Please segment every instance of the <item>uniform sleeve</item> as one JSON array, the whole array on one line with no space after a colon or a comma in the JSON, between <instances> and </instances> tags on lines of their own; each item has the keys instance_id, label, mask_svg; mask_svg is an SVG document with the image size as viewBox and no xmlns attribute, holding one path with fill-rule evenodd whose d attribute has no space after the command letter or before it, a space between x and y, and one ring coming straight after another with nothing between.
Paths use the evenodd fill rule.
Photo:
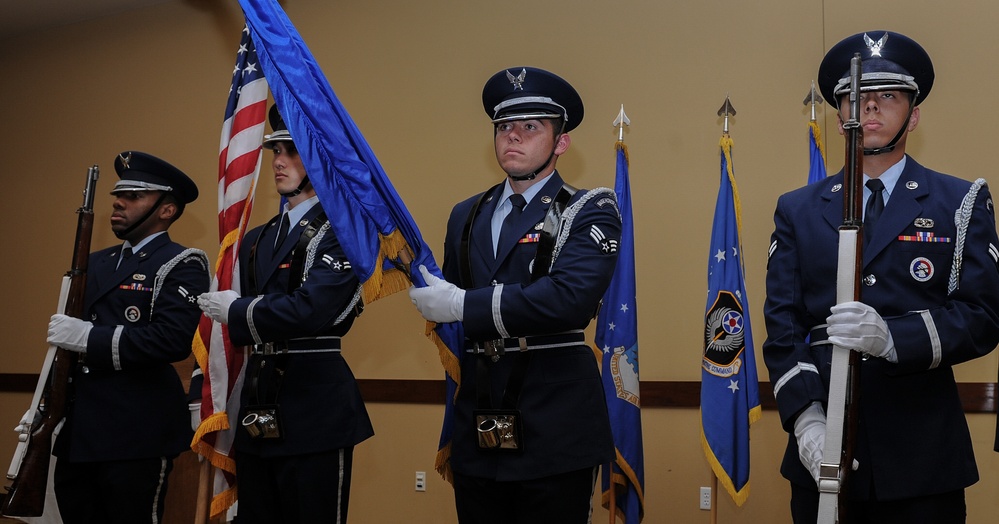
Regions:
<instances>
[{"instance_id":1,"label":"uniform sleeve","mask_svg":"<svg viewBox=\"0 0 999 524\"><path fill-rule=\"evenodd\" d=\"M999 342L999 271L997 264L998 245L992 200L987 186L983 186L976 195L963 249L958 287L940 305L894 317L885 318L894 341L899 362L894 371L901 373L921 371L958 364L987 354L993 350Z\"/></svg>"},{"instance_id":2,"label":"uniform sleeve","mask_svg":"<svg viewBox=\"0 0 999 524\"><path fill-rule=\"evenodd\" d=\"M128 369L184 360L191 352L193 339L201 314L196 302L197 296L207 291L210 284L206 257L202 256L186 256L167 273L153 303L149 323L133 325L95 325L89 336L86 360L88 366L97 369Z\"/></svg>"},{"instance_id":3,"label":"uniform sleeve","mask_svg":"<svg viewBox=\"0 0 999 524\"><path fill-rule=\"evenodd\" d=\"M285 340L312 335L334 324L346 310L354 305L359 288L359 282L334 234L329 229L320 242L311 263L307 263L307 276L303 284L291 293L269 293L254 297L245 297L238 299L229 307L229 334L234 344L246 345Z\"/></svg>"},{"instance_id":4,"label":"uniform sleeve","mask_svg":"<svg viewBox=\"0 0 999 524\"><path fill-rule=\"evenodd\" d=\"M466 338L482 340L503 337L529 336L556 333L585 327L593 317L614 272L621 233L621 221L613 193L591 191L576 203L585 201L572 218L568 235L548 275L528 284L507 283L466 291L463 322ZM566 210L563 219L567 221L573 210L574 204Z\"/></svg>"},{"instance_id":5,"label":"uniform sleeve","mask_svg":"<svg viewBox=\"0 0 999 524\"><path fill-rule=\"evenodd\" d=\"M818 365L809 349L807 341L808 331L812 326L808 325L802 278L801 260L793 222L786 208L786 198L780 197L774 217L775 229L772 235L766 280L767 294L764 311L768 336L763 347L763 357L769 371L783 427L790 432L796 415L813 401L825 402L826 396Z\"/></svg>"}]
</instances>

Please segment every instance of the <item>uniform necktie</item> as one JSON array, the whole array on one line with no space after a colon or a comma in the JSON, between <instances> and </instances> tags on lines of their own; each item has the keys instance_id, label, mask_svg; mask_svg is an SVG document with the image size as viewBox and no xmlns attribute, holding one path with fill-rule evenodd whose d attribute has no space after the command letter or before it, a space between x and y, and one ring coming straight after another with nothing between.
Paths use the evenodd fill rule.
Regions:
<instances>
[{"instance_id":1,"label":"uniform necktie","mask_svg":"<svg viewBox=\"0 0 999 524\"><path fill-rule=\"evenodd\" d=\"M505 218L502 225L497 247L497 254L502 247L518 240L514 225L521 215L526 203L526 199L521 194L513 194L508 198L513 207Z\"/></svg>"},{"instance_id":2,"label":"uniform necktie","mask_svg":"<svg viewBox=\"0 0 999 524\"><path fill-rule=\"evenodd\" d=\"M131 257L133 253L132 247L124 247L121 253L121 257L116 268L120 267L121 263Z\"/></svg>"},{"instance_id":3,"label":"uniform necktie","mask_svg":"<svg viewBox=\"0 0 999 524\"><path fill-rule=\"evenodd\" d=\"M877 222L883 211L884 207L884 203L883 192L885 187L882 181L878 179L871 179L866 182L866 186L872 193L868 200L865 208L864 221L864 236L866 241L873 237Z\"/></svg>"},{"instance_id":4,"label":"uniform necktie","mask_svg":"<svg viewBox=\"0 0 999 524\"><path fill-rule=\"evenodd\" d=\"M275 244L275 252L282 245L288 234L288 229L289 221L287 213L282 213L278 226L277 234Z\"/></svg>"}]
</instances>

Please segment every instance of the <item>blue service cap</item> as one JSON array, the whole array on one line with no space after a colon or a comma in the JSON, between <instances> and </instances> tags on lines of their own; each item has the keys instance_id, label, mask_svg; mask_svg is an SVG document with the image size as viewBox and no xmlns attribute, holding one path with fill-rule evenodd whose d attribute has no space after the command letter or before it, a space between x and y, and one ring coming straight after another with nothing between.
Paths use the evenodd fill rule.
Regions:
<instances>
[{"instance_id":1,"label":"blue service cap","mask_svg":"<svg viewBox=\"0 0 999 524\"><path fill-rule=\"evenodd\" d=\"M292 142L292 138L277 108L276 104L273 104L269 110L268 119L273 133L264 136L262 144L262 147L269 149L274 149L276 142Z\"/></svg>"},{"instance_id":2,"label":"blue service cap","mask_svg":"<svg viewBox=\"0 0 999 524\"><path fill-rule=\"evenodd\" d=\"M167 162L149 154L137 151L124 151L117 156L114 161L114 166L119 179L112 190L111 194L128 191L161 191L170 192L182 205L195 201L199 194L197 186L185 173Z\"/></svg>"},{"instance_id":3,"label":"blue service cap","mask_svg":"<svg viewBox=\"0 0 999 524\"><path fill-rule=\"evenodd\" d=\"M515 67L497 72L486 83L483 89L482 98L485 111L494 124L516 120L564 118L565 122L564 132L569 132L581 123L583 116L583 103L575 89L566 81L553 73L533 67Z\"/></svg>"},{"instance_id":4,"label":"blue service cap","mask_svg":"<svg viewBox=\"0 0 999 524\"><path fill-rule=\"evenodd\" d=\"M855 53L860 53L862 64L861 91L900 90L915 92L914 105L919 105L929 93L934 81L934 72L930 57L920 45L907 36L894 32L880 30L861 33L848 37L832 47L821 62L818 73L818 81L822 94L833 107L839 107L839 98L850 90L850 63Z\"/></svg>"}]
</instances>

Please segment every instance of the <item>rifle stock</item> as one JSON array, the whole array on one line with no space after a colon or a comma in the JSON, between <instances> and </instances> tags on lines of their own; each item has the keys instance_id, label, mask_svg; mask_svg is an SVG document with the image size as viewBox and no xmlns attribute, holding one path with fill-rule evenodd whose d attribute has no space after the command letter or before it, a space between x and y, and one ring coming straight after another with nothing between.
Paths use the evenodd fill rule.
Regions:
<instances>
[{"instance_id":1,"label":"rifle stock","mask_svg":"<svg viewBox=\"0 0 999 524\"><path fill-rule=\"evenodd\" d=\"M38 424L31 427L23 458L0 510L3 515L27 517L42 516L47 488L53 435L56 427L64 417L69 397L69 378L76 366L78 357L76 353L56 347L48 376L39 379L45 381L38 407L40 418ZM95 165L88 169L83 205L78 209L78 221L71 269L66 275L70 281L63 314L79 318L83 313L83 304L94 219L93 206L96 183L99 176L99 167Z\"/></svg>"}]
</instances>

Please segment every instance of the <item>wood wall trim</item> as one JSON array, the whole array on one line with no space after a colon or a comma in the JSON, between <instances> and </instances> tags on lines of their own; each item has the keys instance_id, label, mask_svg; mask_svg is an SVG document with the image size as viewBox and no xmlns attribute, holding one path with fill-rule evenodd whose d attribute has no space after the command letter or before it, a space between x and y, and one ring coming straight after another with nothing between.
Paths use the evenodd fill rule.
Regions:
<instances>
[{"instance_id":1,"label":"wood wall trim","mask_svg":"<svg viewBox=\"0 0 999 524\"><path fill-rule=\"evenodd\" d=\"M367 402L442 404L446 393L444 380L381 379L358 379L363 398ZM643 408L698 408L700 404L700 381L642 381L640 385ZM979 383L957 383L965 413L996 413L999 384L992 382ZM16 392L33 393L37 381L37 374L0 373L0 392ZM770 382L761 382L759 386L761 402L764 409L772 410L776 408Z\"/></svg>"}]
</instances>

